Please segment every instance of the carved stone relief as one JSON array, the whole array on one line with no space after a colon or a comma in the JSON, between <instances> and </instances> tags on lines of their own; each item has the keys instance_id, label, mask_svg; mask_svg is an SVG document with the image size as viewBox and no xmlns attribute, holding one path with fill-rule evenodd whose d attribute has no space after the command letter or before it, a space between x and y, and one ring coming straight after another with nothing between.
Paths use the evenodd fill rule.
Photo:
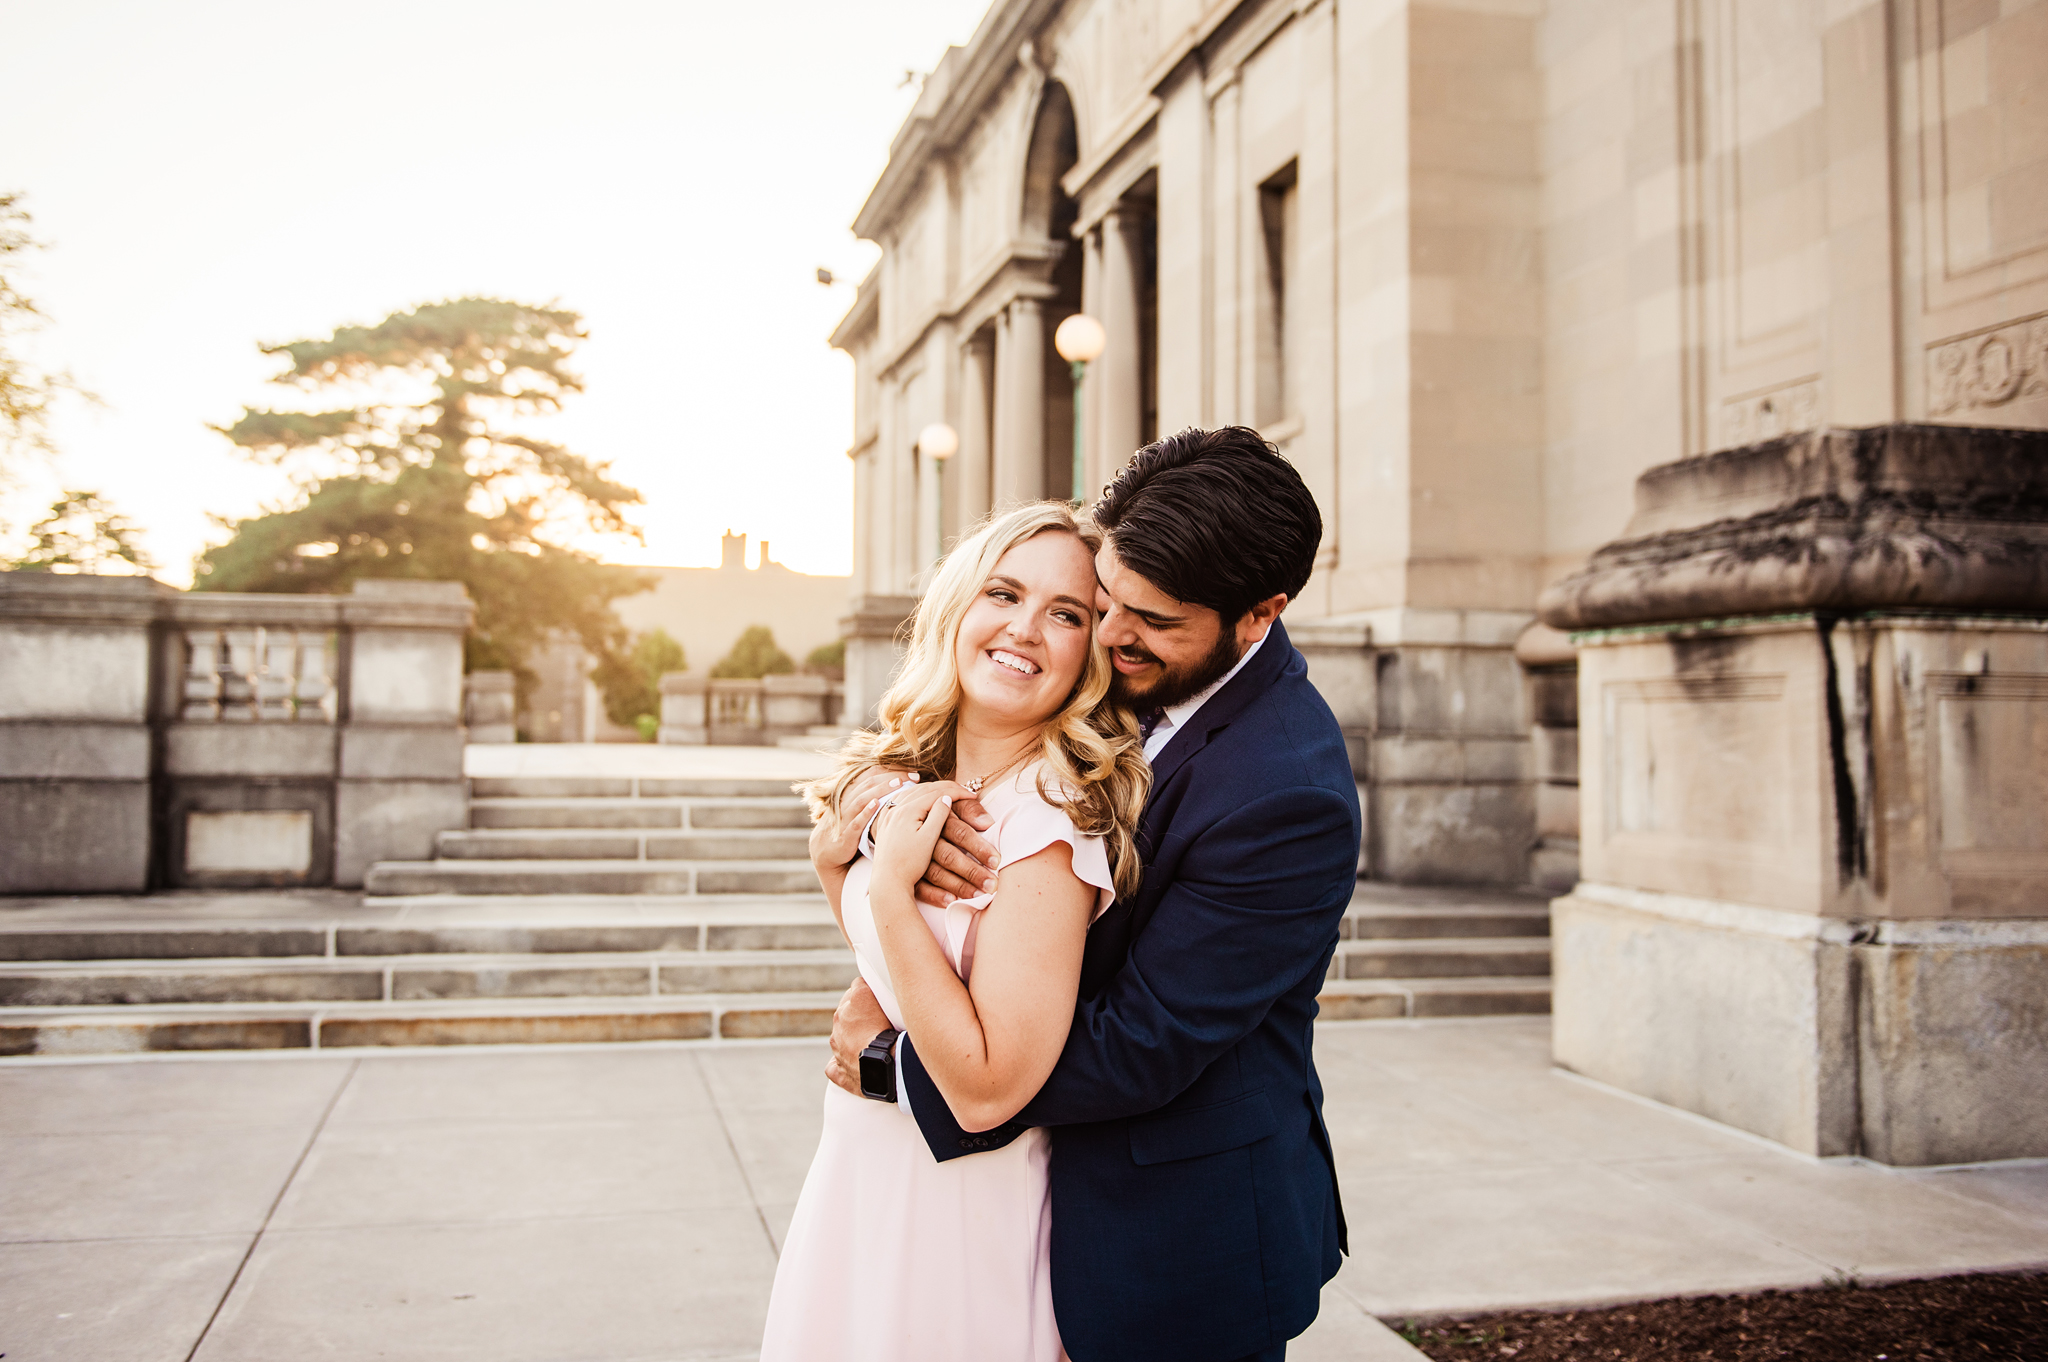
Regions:
<instances>
[{"instance_id":1,"label":"carved stone relief","mask_svg":"<svg viewBox=\"0 0 2048 1362\"><path fill-rule=\"evenodd\" d=\"M2048 313L1980 333L1940 342L1929 348L1927 370L1929 416L1946 416L1973 409L1996 409L2024 396L2048 395Z\"/></svg>"}]
</instances>

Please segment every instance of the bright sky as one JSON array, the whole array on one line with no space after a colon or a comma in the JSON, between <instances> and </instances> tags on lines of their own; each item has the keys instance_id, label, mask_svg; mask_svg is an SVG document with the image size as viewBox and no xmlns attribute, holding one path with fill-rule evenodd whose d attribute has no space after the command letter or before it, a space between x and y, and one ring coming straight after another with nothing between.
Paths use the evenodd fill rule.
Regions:
<instances>
[{"instance_id":1,"label":"bright sky","mask_svg":"<svg viewBox=\"0 0 2048 1362\"><path fill-rule=\"evenodd\" d=\"M825 342L874 256L848 229L916 92L898 83L970 36L988 0L791 0L762 4L596 0L572 6L523 0L356 0L337 6L234 0L0 0L0 190L20 190L45 249L27 262L25 289L53 319L31 352L105 398L106 410L66 409L53 430L62 457L6 508L19 526L61 486L100 487L143 527L161 579L184 586L213 514L246 515L288 494L284 474L249 463L207 424L231 424L243 406L294 406L255 344L315 337L425 302L478 293L581 311L591 338L578 353L588 388L544 429L644 491L646 545L589 545L619 562L714 564L725 527L772 540L774 557L804 572L846 573L851 551L851 364ZM826 289L813 276L822 264L845 281Z\"/></svg>"}]
</instances>

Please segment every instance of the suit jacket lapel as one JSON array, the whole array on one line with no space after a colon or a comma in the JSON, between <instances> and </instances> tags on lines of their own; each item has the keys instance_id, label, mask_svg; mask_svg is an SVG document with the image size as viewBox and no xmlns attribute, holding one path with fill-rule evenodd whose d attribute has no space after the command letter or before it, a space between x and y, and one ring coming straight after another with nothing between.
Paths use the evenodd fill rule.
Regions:
<instances>
[{"instance_id":1,"label":"suit jacket lapel","mask_svg":"<svg viewBox=\"0 0 2048 1362\"><path fill-rule=\"evenodd\" d=\"M1232 721L1242 710L1282 676L1294 652L1281 620L1275 619L1258 654L1198 710L1186 726L1174 734L1153 763L1153 790L1158 792L1185 762L1207 744L1210 735Z\"/></svg>"}]
</instances>

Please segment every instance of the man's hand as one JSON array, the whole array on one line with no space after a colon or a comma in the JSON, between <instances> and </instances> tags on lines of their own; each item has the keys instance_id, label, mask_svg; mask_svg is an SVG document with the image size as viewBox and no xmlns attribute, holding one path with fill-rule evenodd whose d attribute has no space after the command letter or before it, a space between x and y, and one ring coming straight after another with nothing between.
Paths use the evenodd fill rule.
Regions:
<instances>
[{"instance_id":1,"label":"man's hand","mask_svg":"<svg viewBox=\"0 0 2048 1362\"><path fill-rule=\"evenodd\" d=\"M891 1023L866 981L857 977L835 1010L831 1042L832 1053L824 1070L829 1080L855 1096L862 1096L859 1071L860 1054L880 1032L890 1027Z\"/></svg>"},{"instance_id":2,"label":"man's hand","mask_svg":"<svg viewBox=\"0 0 2048 1362\"><path fill-rule=\"evenodd\" d=\"M979 834L992 825L993 819L973 796L957 795L926 872L913 889L918 902L942 909L957 899L969 898L995 890L999 859L996 847ZM879 851L881 828L879 822L870 833Z\"/></svg>"}]
</instances>

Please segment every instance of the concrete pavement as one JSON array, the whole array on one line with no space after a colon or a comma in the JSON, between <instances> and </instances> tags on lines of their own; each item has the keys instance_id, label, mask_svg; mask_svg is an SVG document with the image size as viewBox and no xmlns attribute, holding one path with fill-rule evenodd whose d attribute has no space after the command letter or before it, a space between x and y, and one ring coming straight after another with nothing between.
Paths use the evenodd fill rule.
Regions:
<instances>
[{"instance_id":1,"label":"concrete pavement","mask_svg":"<svg viewBox=\"0 0 2048 1362\"><path fill-rule=\"evenodd\" d=\"M817 1136L823 1045L811 1041L0 1061L0 1351L11 1361L196 1362L304 1357L640 1362L752 1357L779 1244ZM2048 1262L2048 1164L1906 1172L1797 1158L1746 1136L1552 1072L1543 1017L1507 1020L1331 1023L1317 1039L1355 1251L1326 1293L1322 1318L1289 1352L1299 1362L1416 1356L1374 1319L1505 1306L1601 1301Z\"/></svg>"}]
</instances>

